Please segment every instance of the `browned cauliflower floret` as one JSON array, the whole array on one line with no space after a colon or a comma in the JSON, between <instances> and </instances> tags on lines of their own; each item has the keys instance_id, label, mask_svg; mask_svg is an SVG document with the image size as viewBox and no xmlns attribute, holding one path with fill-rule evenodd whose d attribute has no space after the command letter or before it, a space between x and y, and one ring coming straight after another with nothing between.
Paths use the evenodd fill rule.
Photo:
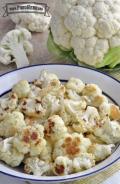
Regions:
<instances>
[{"instance_id":1,"label":"browned cauliflower floret","mask_svg":"<svg viewBox=\"0 0 120 184\"><path fill-rule=\"evenodd\" d=\"M94 107L88 106L86 110L82 113L80 119L79 117L79 121L73 124L73 129L77 132L83 133L86 132L92 132L94 127L100 119L99 113L98 112L96 108Z\"/></svg>"},{"instance_id":2,"label":"browned cauliflower floret","mask_svg":"<svg viewBox=\"0 0 120 184\"><path fill-rule=\"evenodd\" d=\"M53 147L51 143L52 142L47 141L45 146L42 150L39 157L40 157L40 159L47 162L51 162L52 160L52 154L53 148L51 147Z\"/></svg>"},{"instance_id":3,"label":"browned cauliflower floret","mask_svg":"<svg viewBox=\"0 0 120 184\"><path fill-rule=\"evenodd\" d=\"M20 81L16 84L14 85L12 91L16 93L17 94L19 98L23 98L28 97L28 95L30 91L30 86L27 80L22 80Z\"/></svg>"},{"instance_id":4,"label":"browned cauliflower floret","mask_svg":"<svg viewBox=\"0 0 120 184\"><path fill-rule=\"evenodd\" d=\"M16 132L17 132L23 129L26 125L25 123L23 114L20 112L14 111L12 112L5 115L7 116L5 116L3 121L0 122L0 136L7 137L14 136Z\"/></svg>"},{"instance_id":5,"label":"browned cauliflower floret","mask_svg":"<svg viewBox=\"0 0 120 184\"><path fill-rule=\"evenodd\" d=\"M61 108L61 103L60 99L55 96L51 95L52 94L47 94L47 95L43 97L42 102L43 106L46 110L46 117L48 117L57 113L59 113L59 112Z\"/></svg>"},{"instance_id":6,"label":"browned cauliflower floret","mask_svg":"<svg viewBox=\"0 0 120 184\"><path fill-rule=\"evenodd\" d=\"M41 82L42 90L41 88L40 96L43 97L47 95L48 94L50 94L57 97L61 97L62 95L62 98L65 92L65 88L64 85L62 85L58 78L55 74L47 72L48 71L43 71L41 74L40 78Z\"/></svg>"},{"instance_id":7,"label":"browned cauliflower floret","mask_svg":"<svg viewBox=\"0 0 120 184\"><path fill-rule=\"evenodd\" d=\"M74 133L72 134L68 134L63 138L61 139L57 142L56 142L53 153L53 157L54 159L59 156L67 156L69 158L73 158L78 156L82 153L87 152L88 149L91 144L91 141L87 138L85 138L82 134Z\"/></svg>"},{"instance_id":8,"label":"browned cauliflower floret","mask_svg":"<svg viewBox=\"0 0 120 184\"><path fill-rule=\"evenodd\" d=\"M103 141L108 144L114 144L120 141L120 126L119 122L118 122L114 120L115 121L110 121L110 119L108 118L106 119L105 119L103 124L96 126L93 133Z\"/></svg>"},{"instance_id":9,"label":"browned cauliflower floret","mask_svg":"<svg viewBox=\"0 0 120 184\"><path fill-rule=\"evenodd\" d=\"M11 92L8 97L4 98L1 98L0 101L0 120L3 120L5 116L8 112L12 112L13 111L17 108L18 102L18 98L16 94L17 93Z\"/></svg>"},{"instance_id":10,"label":"browned cauliflower floret","mask_svg":"<svg viewBox=\"0 0 120 184\"><path fill-rule=\"evenodd\" d=\"M29 126L34 126L34 124L40 124L40 120L37 118L26 116L25 118L25 122L27 126L31 125Z\"/></svg>"},{"instance_id":11,"label":"browned cauliflower floret","mask_svg":"<svg viewBox=\"0 0 120 184\"><path fill-rule=\"evenodd\" d=\"M43 107L40 99L38 98L26 98L22 99L19 105L20 110L26 115L31 117L42 118L46 115L46 111Z\"/></svg>"},{"instance_id":12,"label":"browned cauliflower floret","mask_svg":"<svg viewBox=\"0 0 120 184\"><path fill-rule=\"evenodd\" d=\"M24 154L23 153L19 153L14 147L13 149L13 137L9 137L11 138L7 138L1 141L0 142L0 160L4 161L4 162L12 167L15 167L20 165L24 158Z\"/></svg>"},{"instance_id":13,"label":"browned cauliflower floret","mask_svg":"<svg viewBox=\"0 0 120 184\"><path fill-rule=\"evenodd\" d=\"M30 91L28 97L31 98L37 98L38 97L39 99L40 96L41 88L36 86L37 85L31 84L30 85Z\"/></svg>"},{"instance_id":14,"label":"browned cauliflower floret","mask_svg":"<svg viewBox=\"0 0 120 184\"><path fill-rule=\"evenodd\" d=\"M110 114L110 104L107 102L102 103L99 107L99 112L101 119L104 119L107 115L109 118Z\"/></svg>"},{"instance_id":15,"label":"browned cauliflower floret","mask_svg":"<svg viewBox=\"0 0 120 184\"><path fill-rule=\"evenodd\" d=\"M98 137L97 137L94 135L90 133L91 134L87 134L86 137L90 139L90 140L94 145L94 143L97 144L106 144Z\"/></svg>"},{"instance_id":16,"label":"browned cauliflower floret","mask_svg":"<svg viewBox=\"0 0 120 184\"><path fill-rule=\"evenodd\" d=\"M103 94L102 96L102 91L97 85L93 84L87 84L84 88L82 92L82 96L83 94L85 101L86 99L87 104L95 107L99 107L103 102L108 102L108 100Z\"/></svg>"},{"instance_id":17,"label":"browned cauliflower floret","mask_svg":"<svg viewBox=\"0 0 120 184\"><path fill-rule=\"evenodd\" d=\"M46 175L50 173L51 171L51 164L48 163L39 159L38 157L30 157L25 160L24 171L29 174L31 174L31 173L37 176Z\"/></svg>"},{"instance_id":18,"label":"browned cauliflower floret","mask_svg":"<svg viewBox=\"0 0 120 184\"><path fill-rule=\"evenodd\" d=\"M71 173L72 173L73 169L72 168L72 159L71 161L68 157L64 156L58 156L55 160L53 164L53 167L52 168L55 175L67 175Z\"/></svg>"},{"instance_id":19,"label":"browned cauliflower floret","mask_svg":"<svg viewBox=\"0 0 120 184\"><path fill-rule=\"evenodd\" d=\"M101 89L96 85L94 84L87 84L84 88L82 92L82 95L87 96L95 96L103 94L102 93Z\"/></svg>"},{"instance_id":20,"label":"browned cauliflower floret","mask_svg":"<svg viewBox=\"0 0 120 184\"><path fill-rule=\"evenodd\" d=\"M73 100L78 101L82 100L82 96L80 96L77 92L70 89L66 89L65 93L65 97L66 99L70 99Z\"/></svg>"},{"instance_id":21,"label":"browned cauliflower floret","mask_svg":"<svg viewBox=\"0 0 120 184\"><path fill-rule=\"evenodd\" d=\"M59 79L58 79L57 75L56 75L53 73L51 73L45 70L43 70L40 75L39 80L40 78L42 88L44 88L48 86L51 82L55 80L59 82L60 83Z\"/></svg>"},{"instance_id":22,"label":"browned cauliflower floret","mask_svg":"<svg viewBox=\"0 0 120 184\"><path fill-rule=\"evenodd\" d=\"M67 89L71 89L73 91L77 92L78 94L81 93L85 86L85 85L80 79L76 78L70 78L68 82L66 83L66 87Z\"/></svg>"},{"instance_id":23,"label":"browned cauliflower floret","mask_svg":"<svg viewBox=\"0 0 120 184\"><path fill-rule=\"evenodd\" d=\"M80 118L82 114L82 112L86 107L86 102L82 100L78 101L76 101L69 99L63 99L65 100L61 101L61 108L60 115L64 121L66 125L72 124L78 122L79 122Z\"/></svg>"},{"instance_id":24,"label":"browned cauliflower floret","mask_svg":"<svg viewBox=\"0 0 120 184\"><path fill-rule=\"evenodd\" d=\"M54 115L50 117L47 121L44 126L45 130L44 133L45 131L45 137L49 139L53 142L54 142L60 139L65 136L67 132L67 128L65 126L64 122L61 117L57 115Z\"/></svg>"},{"instance_id":25,"label":"browned cauliflower floret","mask_svg":"<svg viewBox=\"0 0 120 184\"><path fill-rule=\"evenodd\" d=\"M99 108L100 115L103 119L105 116L109 116L111 120L120 120L120 110L118 106L107 102L105 102L101 104Z\"/></svg>"},{"instance_id":26,"label":"browned cauliflower floret","mask_svg":"<svg viewBox=\"0 0 120 184\"><path fill-rule=\"evenodd\" d=\"M117 105L111 104L110 105L110 118L113 120L120 120L120 109Z\"/></svg>"},{"instance_id":27,"label":"browned cauliflower floret","mask_svg":"<svg viewBox=\"0 0 120 184\"><path fill-rule=\"evenodd\" d=\"M28 126L23 129L22 131L18 132L14 138L13 143L14 147L20 152L26 154L26 153L30 153L31 156L41 155L40 154L44 148L46 144L46 142L44 138L43 140L44 132L44 127L41 125L37 124L33 126Z\"/></svg>"},{"instance_id":28,"label":"browned cauliflower floret","mask_svg":"<svg viewBox=\"0 0 120 184\"><path fill-rule=\"evenodd\" d=\"M92 144L89 149L89 152L93 154L95 157L95 161L97 162L103 160L110 155L111 155L112 151L112 149L114 146L114 144L107 145L105 144Z\"/></svg>"},{"instance_id":29,"label":"browned cauliflower floret","mask_svg":"<svg viewBox=\"0 0 120 184\"><path fill-rule=\"evenodd\" d=\"M73 171L75 172L79 172L83 170L89 169L95 165L95 162L94 155L87 153L80 153L82 154L78 157L75 157L73 160Z\"/></svg>"}]
</instances>

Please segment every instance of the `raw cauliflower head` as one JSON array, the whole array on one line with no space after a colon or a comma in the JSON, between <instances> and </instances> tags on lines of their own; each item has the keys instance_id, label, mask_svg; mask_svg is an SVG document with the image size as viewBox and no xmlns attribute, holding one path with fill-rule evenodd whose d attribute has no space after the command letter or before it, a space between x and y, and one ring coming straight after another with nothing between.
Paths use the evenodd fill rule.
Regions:
<instances>
[{"instance_id":1,"label":"raw cauliflower head","mask_svg":"<svg viewBox=\"0 0 120 184\"><path fill-rule=\"evenodd\" d=\"M49 16L41 15L43 14L31 13L19 13L15 15L10 15L11 20L15 23L16 23L16 25L20 27L24 27L30 31L33 32L43 32L48 29L51 18L51 16L49 12Z\"/></svg>"},{"instance_id":2,"label":"raw cauliflower head","mask_svg":"<svg viewBox=\"0 0 120 184\"><path fill-rule=\"evenodd\" d=\"M16 93L17 94L19 98L23 98L28 97L28 95L30 91L30 86L27 80L22 80L20 81L16 84L14 85L12 91Z\"/></svg>"},{"instance_id":3,"label":"raw cauliflower head","mask_svg":"<svg viewBox=\"0 0 120 184\"><path fill-rule=\"evenodd\" d=\"M53 173L56 175L67 175L71 173L72 173L72 159L71 161L68 157L64 156L58 156L55 160L53 166Z\"/></svg>"},{"instance_id":4,"label":"raw cauliflower head","mask_svg":"<svg viewBox=\"0 0 120 184\"><path fill-rule=\"evenodd\" d=\"M15 167L20 165L24 158L24 154L23 153L19 153L13 146L13 137L9 137L11 138L7 138L1 141L0 142L0 160L4 161L4 162L12 167Z\"/></svg>"},{"instance_id":5,"label":"raw cauliflower head","mask_svg":"<svg viewBox=\"0 0 120 184\"><path fill-rule=\"evenodd\" d=\"M56 142L53 153L53 157L54 159L59 156L67 156L69 158L73 158L78 156L82 153L87 152L88 149L91 144L91 141L87 138L85 138L82 134L74 133L72 134L68 134L63 138L61 139L57 142Z\"/></svg>"},{"instance_id":6,"label":"raw cauliflower head","mask_svg":"<svg viewBox=\"0 0 120 184\"><path fill-rule=\"evenodd\" d=\"M93 154L95 157L95 161L97 162L103 160L110 155L111 155L112 151L112 149L114 146L114 144L107 145L105 144L92 144L89 149L89 152Z\"/></svg>"},{"instance_id":7,"label":"raw cauliflower head","mask_svg":"<svg viewBox=\"0 0 120 184\"><path fill-rule=\"evenodd\" d=\"M119 1L111 0L112 1L104 0L100 1L96 0L58 0L56 4L55 11L51 21L51 30L53 37L55 43L62 48L67 49L73 49L75 55L79 61L87 64L92 66L96 66L102 62L105 55L111 48L115 47L120 46L120 38L119 34L120 30L120 5Z\"/></svg>"},{"instance_id":8,"label":"raw cauliflower head","mask_svg":"<svg viewBox=\"0 0 120 184\"><path fill-rule=\"evenodd\" d=\"M29 174L33 174L37 176L46 175L51 172L51 165L46 162L41 160L37 157L30 157L25 160L24 171Z\"/></svg>"},{"instance_id":9,"label":"raw cauliflower head","mask_svg":"<svg viewBox=\"0 0 120 184\"><path fill-rule=\"evenodd\" d=\"M45 131L44 130L46 138L50 139L53 143L54 142L60 139L66 135L67 131L67 129L64 123L64 122L61 117L57 115L54 115L50 117L44 125Z\"/></svg>"},{"instance_id":10,"label":"raw cauliflower head","mask_svg":"<svg viewBox=\"0 0 120 184\"><path fill-rule=\"evenodd\" d=\"M44 132L43 134L44 130L44 127L41 125L38 124L33 126L28 126L23 129L23 130L18 132L15 136L13 141L13 145L20 153L24 153L25 154L30 153L31 157L32 156L40 155L40 154L44 148L46 144L46 142L44 138L43 140Z\"/></svg>"},{"instance_id":11,"label":"raw cauliflower head","mask_svg":"<svg viewBox=\"0 0 120 184\"><path fill-rule=\"evenodd\" d=\"M7 116L5 116L3 121L0 122L0 136L7 137L13 136L19 131L23 129L26 125L25 123L23 114L20 112L14 111L12 112L5 115Z\"/></svg>"}]
</instances>

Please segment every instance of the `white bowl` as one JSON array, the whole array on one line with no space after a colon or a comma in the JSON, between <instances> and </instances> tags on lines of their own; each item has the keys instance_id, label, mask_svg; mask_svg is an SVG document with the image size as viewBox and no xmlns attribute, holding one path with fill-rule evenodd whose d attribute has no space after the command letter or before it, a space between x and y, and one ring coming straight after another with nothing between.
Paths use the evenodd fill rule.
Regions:
<instances>
[{"instance_id":1,"label":"white bowl","mask_svg":"<svg viewBox=\"0 0 120 184\"><path fill-rule=\"evenodd\" d=\"M67 80L71 77L75 77L79 78L85 82L83 83L95 83L100 86L100 87L106 95L119 105L120 105L120 82L117 80L107 75L92 69L76 66L70 65L50 64L46 65L45 64L41 65L36 65L27 67L12 71L0 76L0 95L3 95L7 93L12 87L17 82L22 79L26 79L29 81L33 81L33 80L38 78L41 70L46 69L51 72L52 72L56 73L61 80ZM6 175L21 179L28 181L30 181L42 183L57 183L78 180L85 178L98 173L106 169L110 166L111 166L120 159L120 145L118 145L111 156L110 156L105 160L98 164L94 167L85 171L80 172L78 173L65 176L53 176L49 177L45 176L41 176L41 177L25 174L16 169L12 169L12 168L2 163L0 163L0 172Z\"/></svg>"}]
</instances>

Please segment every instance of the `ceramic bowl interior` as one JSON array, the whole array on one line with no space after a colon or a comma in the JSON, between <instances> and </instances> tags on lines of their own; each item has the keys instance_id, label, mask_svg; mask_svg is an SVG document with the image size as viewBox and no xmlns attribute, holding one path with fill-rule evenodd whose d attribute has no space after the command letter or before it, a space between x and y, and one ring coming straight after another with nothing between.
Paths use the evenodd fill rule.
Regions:
<instances>
[{"instance_id":1,"label":"ceramic bowl interior","mask_svg":"<svg viewBox=\"0 0 120 184\"><path fill-rule=\"evenodd\" d=\"M65 81L69 79L71 77L75 77L79 78L85 83L94 83L100 86L100 87L103 91L113 102L118 104L119 106L120 104L120 82L105 74L104 74L92 69L70 65L49 64L47 65L36 65L23 68L10 72L0 76L0 96L1 96L7 93L11 89L13 85L19 81L19 80L24 79L28 80L30 82L39 77L41 71L44 69L57 74L60 80ZM106 169L110 166L112 165L120 159L120 146L118 145L117 145L111 156L110 156L106 159L98 164L94 167L85 171L65 176L54 176L48 177L44 176L40 177L26 174L22 172L21 168L13 169L2 162L0 162L0 172L7 175L17 178L29 181L32 181L42 183L57 183L83 179L84 178L92 175L102 171Z\"/></svg>"}]
</instances>

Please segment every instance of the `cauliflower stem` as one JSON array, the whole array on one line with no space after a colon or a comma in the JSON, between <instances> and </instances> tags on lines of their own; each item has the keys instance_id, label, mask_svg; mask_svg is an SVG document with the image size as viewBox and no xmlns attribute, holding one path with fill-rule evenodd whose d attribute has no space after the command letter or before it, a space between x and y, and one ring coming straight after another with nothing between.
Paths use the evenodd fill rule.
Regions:
<instances>
[{"instance_id":1,"label":"cauliflower stem","mask_svg":"<svg viewBox=\"0 0 120 184\"><path fill-rule=\"evenodd\" d=\"M24 65L25 66L29 65L29 62L27 57L22 43L20 42L21 43L17 42L19 43L15 42L11 42L10 45L10 47L15 58L17 62L16 61L17 68L19 68Z\"/></svg>"}]
</instances>

